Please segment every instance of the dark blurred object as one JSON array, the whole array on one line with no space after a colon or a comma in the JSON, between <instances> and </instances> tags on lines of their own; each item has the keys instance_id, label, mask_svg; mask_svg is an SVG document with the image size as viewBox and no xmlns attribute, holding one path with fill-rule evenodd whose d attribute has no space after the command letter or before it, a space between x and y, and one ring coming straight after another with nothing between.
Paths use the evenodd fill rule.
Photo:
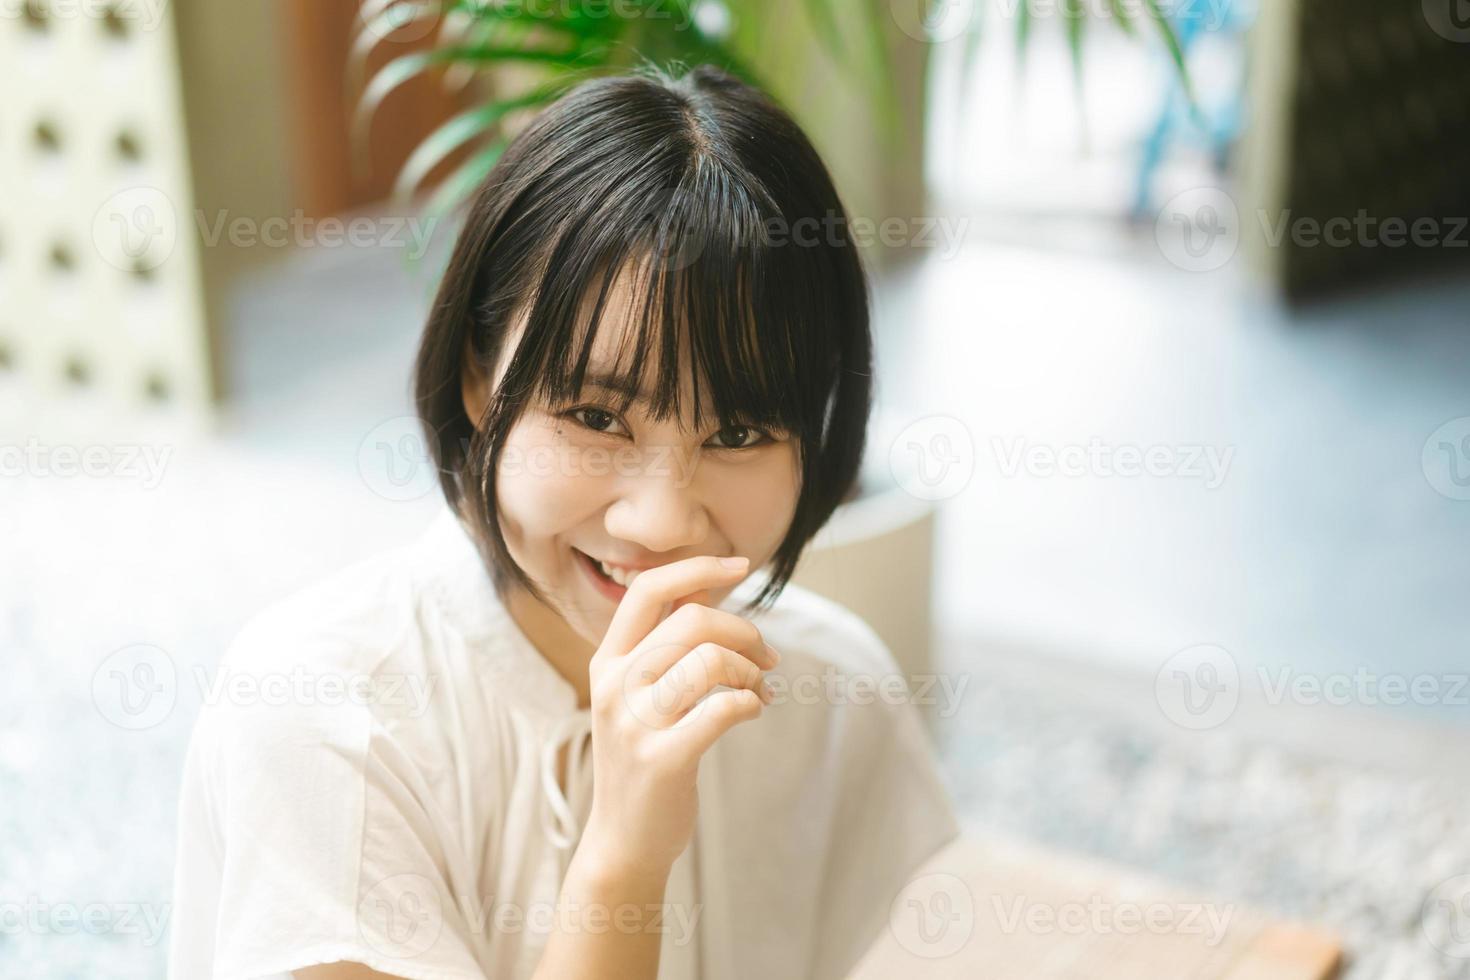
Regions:
<instances>
[{"instance_id":1,"label":"dark blurred object","mask_svg":"<svg viewBox=\"0 0 1470 980\"><path fill-rule=\"evenodd\" d=\"M1299 300L1362 282L1447 263L1463 264L1470 253L1470 230L1465 223L1470 210L1470 7L1461 0L1301 0L1261 11L1281 35L1276 47L1290 61L1279 78L1285 96L1262 93L1262 99L1282 98L1279 195L1266 198L1270 234L1288 231L1270 250L1275 275L1288 299ZM1325 228L1335 220L1334 240L1304 241L1290 232L1291 227ZM1269 45L1255 56L1274 57Z\"/></svg>"}]
</instances>

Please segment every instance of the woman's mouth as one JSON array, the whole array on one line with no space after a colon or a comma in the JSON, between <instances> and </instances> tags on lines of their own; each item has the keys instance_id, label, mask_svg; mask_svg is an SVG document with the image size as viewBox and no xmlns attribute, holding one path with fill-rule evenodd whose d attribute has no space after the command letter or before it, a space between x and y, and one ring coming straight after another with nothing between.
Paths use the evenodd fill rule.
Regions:
<instances>
[{"instance_id":1,"label":"woman's mouth","mask_svg":"<svg viewBox=\"0 0 1470 980\"><path fill-rule=\"evenodd\" d=\"M627 591L627 587L640 573L636 571L627 570L612 566L608 566L573 547L577 562L582 568L595 588L604 595L615 601L620 601Z\"/></svg>"}]
</instances>

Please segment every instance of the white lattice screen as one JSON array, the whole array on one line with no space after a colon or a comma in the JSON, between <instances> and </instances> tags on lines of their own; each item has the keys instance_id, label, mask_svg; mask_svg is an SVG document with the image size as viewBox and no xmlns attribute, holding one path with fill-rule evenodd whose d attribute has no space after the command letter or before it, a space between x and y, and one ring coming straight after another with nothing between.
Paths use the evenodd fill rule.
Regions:
<instances>
[{"instance_id":1,"label":"white lattice screen","mask_svg":"<svg viewBox=\"0 0 1470 980\"><path fill-rule=\"evenodd\" d=\"M86 0L0 0L0 174L0 371L16 373L48 397L85 396L113 404L191 410L208 405L214 393L180 88L181 78L172 9L164 0L133 0L110 5Z\"/></svg>"}]
</instances>

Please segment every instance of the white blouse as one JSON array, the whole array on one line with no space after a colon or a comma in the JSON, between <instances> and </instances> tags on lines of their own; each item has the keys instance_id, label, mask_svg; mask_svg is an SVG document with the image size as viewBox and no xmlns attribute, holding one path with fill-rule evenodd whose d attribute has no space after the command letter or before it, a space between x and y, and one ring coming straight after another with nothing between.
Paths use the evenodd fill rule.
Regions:
<instances>
[{"instance_id":1,"label":"white blouse","mask_svg":"<svg viewBox=\"0 0 1470 980\"><path fill-rule=\"evenodd\" d=\"M232 643L220 667L225 695L201 710L187 754L180 805L170 962L174 980L273 977L315 964L349 960L410 980L530 977L557 922L588 928L653 928L662 932L659 980L843 977L888 921L890 905L915 868L960 832L915 706L892 694L899 668L876 634L852 612L801 587L788 586L773 608L750 617L784 659L769 675L778 697L760 716L722 735L700 763L698 817L693 841L674 865L661 912L557 908L558 891L591 803L590 711L577 707L575 690L533 647L500 603L481 558L460 522L446 509L418 540L351 566L257 615ZM760 585L752 575L721 604L734 612ZM557 781L557 755L567 745L566 793Z\"/></svg>"}]
</instances>

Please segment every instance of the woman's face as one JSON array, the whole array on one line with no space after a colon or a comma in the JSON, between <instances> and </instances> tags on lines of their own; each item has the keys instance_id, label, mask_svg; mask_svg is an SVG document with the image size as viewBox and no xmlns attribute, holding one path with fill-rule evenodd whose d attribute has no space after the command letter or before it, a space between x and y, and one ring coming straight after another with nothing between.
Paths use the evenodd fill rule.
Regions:
<instances>
[{"instance_id":1,"label":"woman's face","mask_svg":"<svg viewBox=\"0 0 1470 980\"><path fill-rule=\"evenodd\" d=\"M581 398L556 412L541 404L530 405L509 432L497 476L501 529L512 557L545 591L570 627L594 646L601 641L627 583L640 570L699 555L746 556L753 571L770 561L790 525L800 490L795 441L788 434L745 427L724 427L706 415L699 431L691 430L693 380L688 368L681 380L681 418L655 422L641 397L619 415L617 393L592 383L599 374L612 375L626 333L632 335L627 285L620 278L610 292L593 349ZM482 416L489 390L483 379L466 375L465 403L472 420ZM524 313L509 338L496 373L497 383L524 324ZM710 594L715 605L730 593L728 588ZM611 567L610 579L599 562Z\"/></svg>"}]
</instances>

